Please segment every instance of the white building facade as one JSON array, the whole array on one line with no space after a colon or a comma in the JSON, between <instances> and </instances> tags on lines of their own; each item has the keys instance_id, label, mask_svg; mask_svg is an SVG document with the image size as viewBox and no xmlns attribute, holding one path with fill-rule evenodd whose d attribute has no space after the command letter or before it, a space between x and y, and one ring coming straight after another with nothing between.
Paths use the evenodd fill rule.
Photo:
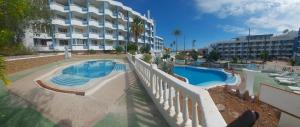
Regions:
<instances>
[{"instance_id":1,"label":"white building facade","mask_svg":"<svg viewBox=\"0 0 300 127\"><path fill-rule=\"evenodd\" d=\"M114 50L116 46L122 46L125 50L128 43L134 42L134 38L130 31L130 26L136 16L142 19L144 23L144 32L138 40L139 47L146 44L151 45L152 50L159 51L154 47L158 47L155 44L154 20L150 16L150 11L147 15L142 15L128 7L117 1L109 0L49 0L49 7L53 14L50 28L39 27L41 32L26 31L25 39L26 45L33 47L38 51L42 52L63 51L66 46L72 51L80 51L93 50L97 51ZM160 40L164 40L161 37Z\"/></svg>"},{"instance_id":2,"label":"white building facade","mask_svg":"<svg viewBox=\"0 0 300 127\"><path fill-rule=\"evenodd\" d=\"M231 40L226 41L222 41L214 43L215 47L216 50L221 54L221 58L224 59L232 59L233 57L237 57L243 59L260 59L261 53L266 52L267 52L270 58L286 59L290 59L294 58L294 55L299 52L299 40L300 32L296 31L290 31L290 32L275 36L273 34L259 35L244 36L235 38Z\"/></svg>"}]
</instances>

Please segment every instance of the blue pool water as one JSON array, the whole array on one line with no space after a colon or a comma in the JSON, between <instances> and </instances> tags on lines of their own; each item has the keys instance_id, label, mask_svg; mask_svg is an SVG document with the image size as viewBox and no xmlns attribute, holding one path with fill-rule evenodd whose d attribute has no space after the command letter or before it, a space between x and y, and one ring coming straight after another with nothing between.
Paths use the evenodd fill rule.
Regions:
<instances>
[{"instance_id":1,"label":"blue pool water","mask_svg":"<svg viewBox=\"0 0 300 127\"><path fill-rule=\"evenodd\" d=\"M218 69L217 69L197 68L188 66L177 66L173 67L172 71L177 75L187 78L190 84L200 86L208 86L217 84L222 83L230 84L235 82L236 80L236 78L230 74L228 74Z\"/></svg>"},{"instance_id":2,"label":"blue pool water","mask_svg":"<svg viewBox=\"0 0 300 127\"><path fill-rule=\"evenodd\" d=\"M73 65L62 70L61 74L58 75L52 78L51 81L52 82L58 85L65 86L75 86L82 85L88 82L92 79L96 78L103 77L109 74L113 71L121 71L125 70L125 65L123 64L119 64L110 60L98 60L96 61L88 61L81 64L75 65Z\"/></svg>"}]
</instances>

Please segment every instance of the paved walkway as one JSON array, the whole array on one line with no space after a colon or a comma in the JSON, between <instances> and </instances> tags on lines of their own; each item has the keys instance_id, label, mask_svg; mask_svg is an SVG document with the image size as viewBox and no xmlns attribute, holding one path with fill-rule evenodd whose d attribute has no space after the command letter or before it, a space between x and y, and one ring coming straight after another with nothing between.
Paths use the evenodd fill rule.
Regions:
<instances>
[{"instance_id":1,"label":"paved walkway","mask_svg":"<svg viewBox=\"0 0 300 127\"><path fill-rule=\"evenodd\" d=\"M166 122L162 118L148 95L136 78L135 73L129 71L119 76L107 84L90 96L79 96L54 92L46 90L37 86L32 80L56 67L49 67L49 68L38 71L14 82L12 86L9 89L15 94L33 105L36 110L40 112L46 117L58 125L67 127L72 126L76 127L101 126L105 127L116 126L120 127L145 126L167 126Z\"/></svg>"}]
</instances>

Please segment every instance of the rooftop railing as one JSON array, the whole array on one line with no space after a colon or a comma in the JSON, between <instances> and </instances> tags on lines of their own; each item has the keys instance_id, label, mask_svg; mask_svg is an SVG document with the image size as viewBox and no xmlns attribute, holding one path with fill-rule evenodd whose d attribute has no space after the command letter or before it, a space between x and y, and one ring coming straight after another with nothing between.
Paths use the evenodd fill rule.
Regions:
<instances>
[{"instance_id":1,"label":"rooftop railing","mask_svg":"<svg viewBox=\"0 0 300 127\"><path fill-rule=\"evenodd\" d=\"M145 88L147 92L150 96L158 109L163 116L172 127L200 127L198 126L207 127L225 127L226 123L217 108L209 94L207 90L201 89L184 82L164 72L157 68L156 64L149 64L136 57L129 54L128 53L127 57L130 63L134 69Z\"/></svg>"}]
</instances>

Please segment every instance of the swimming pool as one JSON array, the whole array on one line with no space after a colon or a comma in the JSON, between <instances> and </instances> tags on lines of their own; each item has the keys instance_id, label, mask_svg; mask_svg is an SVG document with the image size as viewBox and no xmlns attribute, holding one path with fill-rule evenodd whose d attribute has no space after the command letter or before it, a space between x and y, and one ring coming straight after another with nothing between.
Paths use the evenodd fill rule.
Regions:
<instances>
[{"instance_id":1,"label":"swimming pool","mask_svg":"<svg viewBox=\"0 0 300 127\"><path fill-rule=\"evenodd\" d=\"M103 77L110 74L111 72L116 71L125 70L125 65L114 62L111 60L96 60L94 61L90 61L84 62L80 64L74 65L72 65L62 70L61 73L55 76L50 79L51 82L57 85L64 86L77 86L85 84L91 80L97 78Z\"/></svg>"},{"instance_id":2,"label":"swimming pool","mask_svg":"<svg viewBox=\"0 0 300 127\"><path fill-rule=\"evenodd\" d=\"M236 77L220 69L215 69L203 68L187 66L174 66L172 70L174 74L178 75L187 79L190 84L198 86L203 86L207 87L209 86L213 86L217 84L219 85L222 84L222 85L229 84L233 84L237 81Z\"/></svg>"}]
</instances>

